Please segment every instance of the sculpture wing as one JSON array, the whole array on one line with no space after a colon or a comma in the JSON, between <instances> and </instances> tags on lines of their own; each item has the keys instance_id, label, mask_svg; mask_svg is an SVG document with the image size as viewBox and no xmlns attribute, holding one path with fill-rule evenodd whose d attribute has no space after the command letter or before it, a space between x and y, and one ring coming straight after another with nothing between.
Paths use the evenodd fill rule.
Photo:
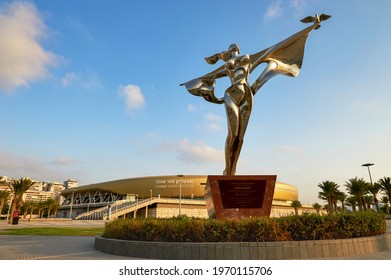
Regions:
<instances>
[{"instance_id":1,"label":"sculpture wing","mask_svg":"<svg viewBox=\"0 0 391 280\"><path fill-rule=\"evenodd\" d=\"M320 17L320 21L324 21L332 17L330 16L332 15L321 14Z\"/></svg>"},{"instance_id":2,"label":"sculpture wing","mask_svg":"<svg viewBox=\"0 0 391 280\"><path fill-rule=\"evenodd\" d=\"M312 16L308 16L300 20L301 22L306 23L314 22L315 20L316 19Z\"/></svg>"}]
</instances>

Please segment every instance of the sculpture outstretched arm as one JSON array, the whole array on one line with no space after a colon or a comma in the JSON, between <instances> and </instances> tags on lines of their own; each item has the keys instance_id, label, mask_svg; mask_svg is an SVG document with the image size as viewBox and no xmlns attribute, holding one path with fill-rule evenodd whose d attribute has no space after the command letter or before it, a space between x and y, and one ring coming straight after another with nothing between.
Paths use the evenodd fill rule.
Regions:
<instances>
[{"instance_id":1,"label":"sculpture outstretched arm","mask_svg":"<svg viewBox=\"0 0 391 280\"><path fill-rule=\"evenodd\" d=\"M223 98L217 98L214 94L215 84L215 80L222 77L226 76L225 70L223 65L215 70L203 76L194 79L184 83L180 84L180 86L185 86L188 92L194 95L198 96L202 96L206 101L217 104L221 104L225 102Z\"/></svg>"},{"instance_id":2,"label":"sculpture outstretched arm","mask_svg":"<svg viewBox=\"0 0 391 280\"><path fill-rule=\"evenodd\" d=\"M190 93L197 96L202 96L206 101L217 104L221 104L225 102L223 98L218 98L214 95L215 81L214 79L197 78L182 84L179 85L181 86L185 86L189 93Z\"/></svg>"}]
</instances>

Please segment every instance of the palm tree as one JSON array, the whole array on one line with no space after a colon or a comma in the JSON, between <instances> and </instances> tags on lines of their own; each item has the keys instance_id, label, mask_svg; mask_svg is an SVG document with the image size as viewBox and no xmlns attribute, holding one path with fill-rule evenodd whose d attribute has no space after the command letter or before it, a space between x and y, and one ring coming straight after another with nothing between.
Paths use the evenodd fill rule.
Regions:
<instances>
[{"instance_id":1,"label":"palm tree","mask_svg":"<svg viewBox=\"0 0 391 280\"><path fill-rule=\"evenodd\" d=\"M372 195L373 196L373 200L376 208L376 210L379 214L380 212L379 202L377 198L377 195L380 191L380 184L376 183L372 184L370 184L368 190Z\"/></svg>"},{"instance_id":2,"label":"palm tree","mask_svg":"<svg viewBox=\"0 0 391 280\"><path fill-rule=\"evenodd\" d=\"M349 196L351 197L346 198L346 205L350 206L352 207L352 211L355 212L356 212L356 206L358 205L357 200L354 196Z\"/></svg>"},{"instance_id":3,"label":"palm tree","mask_svg":"<svg viewBox=\"0 0 391 280\"><path fill-rule=\"evenodd\" d=\"M323 181L322 183L318 184L318 186L322 191L318 193L318 198L327 201L330 214L331 213L333 213L336 209L336 203L339 185L337 183L330 181Z\"/></svg>"},{"instance_id":4,"label":"palm tree","mask_svg":"<svg viewBox=\"0 0 391 280\"><path fill-rule=\"evenodd\" d=\"M46 201L41 201L37 203L38 214L37 215L38 218L42 218L43 214L43 211L46 207Z\"/></svg>"},{"instance_id":5,"label":"palm tree","mask_svg":"<svg viewBox=\"0 0 391 280\"><path fill-rule=\"evenodd\" d=\"M390 202L391 202L391 178L389 177L382 177L378 182L379 186L380 184L380 189L387 195Z\"/></svg>"},{"instance_id":6,"label":"palm tree","mask_svg":"<svg viewBox=\"0 0 391 280\"><path fill-rule=\"evenodd\" d=\"M364 198L364 200L366 207L367 210L369 210L373 208L371 207L374 203L374 199L373 196L369 195L365 195Z\"/></svg>"},{"instance_id":7,"label":"palm tree","mask_svg":"<svg viewBox=\"0 0 391 280\"><path fill-rule=\"evenodd\" d=\"M322 207L323 206L318 203L315 203L311 206L316 210L317 214L320 214L320 210Z\"/></svg>"},{"instance_id":8,"label":"palm tree","mask_svg":"<svg viewBox=\"0 0 391 280\"><path fill-rule=\"evenodd\" d=\"M49 218L51 213L51 210L54 210L55 211L54 218L56 215L57 211L60 206L58 202L54 199L52 198L50 198L45 201L46 207L48 209L47 218Z\"/></svg>"},{"instance_id":9,"label":"palm tree","mask_svg":"<svg viewBox=\"0 0 391 280\"><path fill-rule=\"evenodd\" d=\"M297 216L298 214L298 210L301 206L302 208L302 205L300 201L296 200L291 202L291 206L293 207L295 211L295 215Z\"/></svg>"},{"instance_id":10,"label":"palm tree","mask_svg":"<svg viewBox=\"0 0 391 280\"><path fill-rule=\"evenodd\" d=\"M0 193L0 215L1 217L2 210L5 203L8 199L10 196L10 192L7 190L1 190Z\"/></svg>"},{"instance_id":11,"label":"palm tree","mask_svg":"<svg viewBox=\"0 0 391 280\"><path fill-rule=\"evenodd\" d=\"M345 185L348 190L349 194L355 197L357 201L358 205L360 211L366 210L366 205L364 200L364 196L367 194L368 190L369 183L365 182L365 180L364 179L355 177L356 178L350 179L345 183Z\"/></svg>"},{"instance_id":12,"label":"palm tree","mask_svg":"<svg viewBox=\"0 0 391 280\"><path fill-rule=\"evenodd\" d=\"M36 210L36 205L37 203L30 199L31 200L25 201L23 203L23 207L22 205L23 211L23 218L27 218L26 217L29 212L29 218L31 221L32 214L34 210L35 208Z\"/></svg>"},{"instance_id":13,"label":"palm tree","mask_svg":"<svg viewBox=\"0 0 391 280\"><path fill-rule=\"evenodd\" d=\"M38 202L33 201L30 205L30 209L29 220L31 220L33 212L34 212L34 210L38 208Z\"/></svg>"},{"instance_id":14,"label":"palm tree","mask_svg":"<svg viewBox=\"0 0 391 280\"><path fill-rule=\"evenodd\" d=\"M58 201L55 200L52 206L52 208L54 211L53 217L56 218L58 209L59 209L61 205L60 205Z\"/></svg>"},{"instance_id":15,"label":"palm tree","mask_svg":"<svg viewBox=\"0 0 391 280\"><path fill-rule=\"evenodd\" d=\"M8 223L11 223L13 217L12 213L15 211L19 211L20 208L23 202L23 195L34 183L28 178L21 178L21 179L13 181L10 188L13 195L13 198L11 204L10 212L11 214L9 218Z\"/></svg>"},{"instance_id":16,"label":"palm tree","mask_svg":"<svg viewBox=\"0 0 391 280\"><path fill-rule=\"evenodd\" d=\"M342 202L341 203L342 212L345 212L345 207L347 195L343 192L339 191L336 194L336 202L338 201ZM337 206L335 202L335 209L337 209Z\"/></svg>"},{"instance_id":17,"label":"palm tree","mask_svg":"<svg viewBox=\"0 0 391 280\"><path fill-rule=\"evenodd\" d=\"M390 210L389 205L390 201L388 197L389 196L384 196L381 198L381 202L385 205L386 209L386 215L390 215Z\"/></svg>"}]
</instances>

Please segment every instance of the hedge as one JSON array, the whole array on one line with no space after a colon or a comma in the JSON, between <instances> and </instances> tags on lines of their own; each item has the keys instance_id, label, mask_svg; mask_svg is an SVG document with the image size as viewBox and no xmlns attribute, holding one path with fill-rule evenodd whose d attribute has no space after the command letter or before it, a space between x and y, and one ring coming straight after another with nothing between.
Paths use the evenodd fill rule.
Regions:
<instances>
[{"instance_id":1,"label":"hedge","mask_svg":"<svg viewBox=\"0 0 391 280\"><path fill-rule=\"evenodd\" d=\"M372 236L386 233L386 224L384 216L371 211L368 212L336 213L327 215L305 214L298 216L289 216L277 218L262 217L233 220L219 220L195 218L184 216L169 218L125 219L113 221L106 224L103 237L108 238L127 240L170 242L255 242L278 241L320 240L333 239L339 239Z\"/></svg>"}]
</instances>

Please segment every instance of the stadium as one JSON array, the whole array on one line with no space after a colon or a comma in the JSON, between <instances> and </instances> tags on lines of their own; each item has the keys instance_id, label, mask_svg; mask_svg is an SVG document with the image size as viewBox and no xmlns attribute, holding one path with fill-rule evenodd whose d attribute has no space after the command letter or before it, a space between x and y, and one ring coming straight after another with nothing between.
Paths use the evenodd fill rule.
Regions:
<instances>
[{"instance_id":1,"label":"stadium","mask_svg":"<svg viewBox=\"0 0 391 280\"><path fill-rule=\"evenodd\" d=\"M58 213L64 218L81 219L108 219L146 217L171 217L179 215L185 215L197 217L208 217L204 197L207 176L201 175L173 175L169 176L155 176L131 178L105 182L65 189L60 193L65 198ZM276 181L271 216L281 216L293 213L291 202L298 199L298 192L297 188L291 185ZM312 206L304 207L300 210L305 211L313 211Z\"/></svg>"}]
</instances>

